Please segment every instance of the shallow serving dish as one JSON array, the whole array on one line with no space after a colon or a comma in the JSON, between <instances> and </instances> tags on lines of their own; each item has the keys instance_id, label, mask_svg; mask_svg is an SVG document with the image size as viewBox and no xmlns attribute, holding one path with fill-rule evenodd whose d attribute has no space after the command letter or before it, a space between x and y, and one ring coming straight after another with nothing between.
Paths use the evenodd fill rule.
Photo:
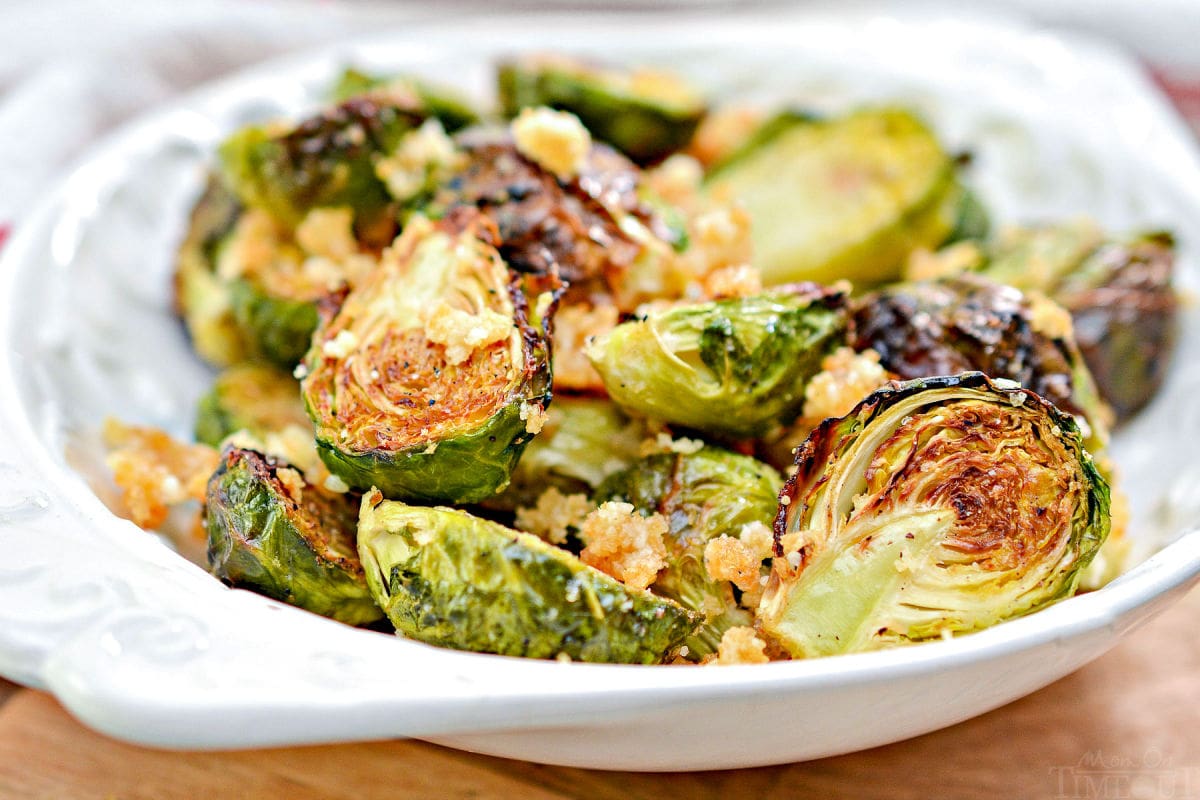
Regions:
<instances>
[{"instance_id":1,"label":"shallow serving dish","mask_svg":"<svg viewBox=\"0 0 1200 800\"><path fill-rule=\"evenodd\" d=\"M740 767L819 757L891 742L964 720L1041 687L1105 652L1124 633L1167 606L1200 577L1200 531L1186 531L1200 515L1200 471L1191 452L1200 433L1200 311L1189 305L1168 384L1152 406L1116 436L1115 452L1134 503L1133 533L1144 561L1107 588L971 636L890 651L807 661L724 668L604 666L531 661L439 650L339 624L223 586L166 544L107 511L97 430L107 414L188 434L193 402L211 377L190 350L169 303L173 250L210 153L222 136L240 123L311 107L345 62L415 71L484 94L495 55L548 46L637 62L670 63L719 96L791 100L826 109L888 98L920 107L952 147L975 151L974 181L1001 222L1090 214L1110 229L1166 225L1180 235L1182 287L1196 289L1200 256L1200 156L1185 129L1130 62L1101 46L1007 26L855 14L831 16L774 11L768 16L643 18L510 17L423 24L383 37L261 67L182 100L125 128L100 146L21 222L0 266L0 675L51 691L84 722L117 737L167 747L220 748L415 736L481 752L577 766L650 770Z\"/></svg>"}]
</instances>

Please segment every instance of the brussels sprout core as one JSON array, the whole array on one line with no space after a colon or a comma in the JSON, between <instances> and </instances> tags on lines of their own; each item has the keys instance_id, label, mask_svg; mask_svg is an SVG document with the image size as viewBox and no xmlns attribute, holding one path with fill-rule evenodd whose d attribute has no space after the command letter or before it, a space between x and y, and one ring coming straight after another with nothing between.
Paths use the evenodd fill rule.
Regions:
<instances>
[{"instance_id":1,"label":"brussels sprout core","mask_svg":"<svg viewBox=\"0 0 1200 800\"><path fill-rule=\"evenodd\" d=\"M418 217L411 222L375 272L347 296L340 309L318 331L305 362L308 373L301 384L321 454L329 469L355 488L377 487L390 497L463 502L479 501L502 489L549 400L549 364L545 334L529 325L527 303L520 286L490 242L491 232L474 212L453 215L436 226Z\"/></svg>"},{"instance_id":2,"label":"brussels sprout core","mask_svg":"<svg viewBox=\"0 0 1200 800\"><path fill-rule=\"evenodd\" d=\"M1081 574L1109 532L1109 489L1086 453L1073 420L1030 391L990 382L978 372L961 376L913 381L875 392L846 417L823 422L797 452L797 473L785 486L776 523L776 557L772 578L760 607L760 622L795 658L859 651L975 630L1036 610L1074 593Z\"/></svg>"}]
</instances>

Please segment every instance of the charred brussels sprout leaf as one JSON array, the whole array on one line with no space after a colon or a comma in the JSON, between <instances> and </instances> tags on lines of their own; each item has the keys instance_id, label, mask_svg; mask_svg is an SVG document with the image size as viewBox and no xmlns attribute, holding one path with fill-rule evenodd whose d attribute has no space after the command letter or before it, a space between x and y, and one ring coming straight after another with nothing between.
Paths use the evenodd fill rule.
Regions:
<instances>
[{"instance_id":1,"label":"charred brussels sprout leaf","mask_svg":"<svg viewBox=\"0 0 1200 800\"><path fill-rule=\"evenodd\" d=\"M468 503L486 499L505 487L526 443L532 436L549 401L550 371L546 333L532 326L520 276L510 272L492 244L494 233L478 215L462 212L435 225L415 217L376 269L352 292L316 335L305 363L308 372L301 385L321 456L331 471L355 488L377 487L388 497Z\"/></svg>"},{"instance_id":2,"label":"charred brussels sprout leaf","mask_svg":"<svg viewBox=\"0 0 1200 800\"><path fill-rule=\"evenodd\" d=\"M230 236L242 211L241 204L222 182L212 177L192 211L187 233L178 251L175 278L175 305L186 326L194 348L201 357L212 364L223 366L243 360L251 350L235 320L228 284L219 277L216 270L217 257L223 242Z\"/></svg>"},{"instance_id":3,"label":"charred brussels sprout leaf","mask_svg":"<svg viewBox=\"0 0 1200 800\"><path fill-rule=\"evenodd\" d=\"M430 644L505 655L550 658L563 653L576 660L596 662L658 663L674 653L696 624L693 615L675 603L628 587L579 561L576 557L537 538L453 509L407 506L400 502L384 501L376 494L364 498L359 524L359 550L373 594L401 634Z\"/></svg>"},{"instance_id":4,"label":"charred brussels sprout leaf","mask_svg":"<svg viewBox=\"0 0 1200 800\"><path fill-rule=\"evenodd\" d=\"M1049 295L1071 313L1078 346L1097 383L1101 396L1112 405L1120 420L1130 417L1153 397L1164 378L1174 344L1178 302L1172 287L1175 242L1169 233L1151 232L1123 241L1110 241L1090 222L1014 230L997 243L983 272L990 278L1028 291L1035 290Z\"/></svg>"},{"instance_id":5,"label":"charred brussels sprout leaf","mask_svg":"<svg viewBox=\"0 0 1200 800\"><path fill-rule=\"evenodd\" d=\"M401 98L407 106L418 107L428 115L439 120L447 132L453 132L479 121L479 116L469 103L452 90L439 86L435 86L410 77L375 75L348 67L339 78L332 91L333 100L341 102L357 97Z\"/></svg>"},{"instance_id":6,"label":"charred brussels sprout leaf","mask_svg":"<svg viewBox=\"0 0 1200 800\"><path fill-rule=\"evenodd\" d=\"M342 206L353 208L359 229L377 225L386 214L391 200L375 171L376 158L393 150L405 133L419 126L425 116L408 102L396 102L388 98L354 97L293 127L251 126L241 129L223 143L218 154L224 178L244 204L265 210L284 224L295 226L313 207Z\"/></svg>"},{"instance_id":7,"label":"charred brussels sprout leaf","mask_svg":"<svg viewBox=\"0 0 1200 800\"><path fill-rule=\"evenodd\" d=\"M267 365L248 363L229 368L220 374L209 391L198 403L195 426L195 434L197 441L216 447L229 435L240 430L245 430L256 436L269 432L277 432L295 424L307 428L310 424L300 395L299 382L288 373Z\"/></svg>"},{"instance_id":8,"label":"charred brussels sprout leaf","mask_svg":"<svg viewBox=\"0 0 1200 800\"><path fill-rule=\"evenodd\" d=\"M1065 329L1056 330L1040 317L1066 313L1042 298L1039 305L1018 290L975 275L965 275L935 281L898 284L856 299L852 313L850 342L856 350L872 349L879 353L883 367L903 379L949 375L978 370L994 378L1012 379L1077 417L1086 427L1085 434L1091 452L1099 452L1106 445L1109 413L1096 394L1092 379L1072 337L1068 319Z\"/></svg>"},{"instance_id":9,"label":"charred brussels sprout leaf","mask_svg":"<svg viewBox=\"0 0 1200 800\"><path fill-rule=\"evenodd\" d=\"M614 402L641 414L713 434L741 437L757 436L795 416L803 406L805 383L819 371L822 357L837 343L844 329L841 295L809 288L797 289L650 312L643 318L624 323L593 341L586 351Z\"/></svg>"},{"instance_id":10,"label":"charred brussels sprout leaf","mask_svg":"<svg viewBox=\"0 0 1200 800\"><path fill-rule=\"evenodd\" d=\"M487 501L488 507L512 510L519 506L533 505L545 490L552 487L565 494L591 494L606 477L628 466L639 457L640 446L645 437L645 425L626 416L609 399L556 395L552 404L547 410L547 420L543 429L528 445L512 475L511 484L503 493Z\"/></svg>"},{"instance_id":11,"label":"charred brussels sprout leaf","mask_svg":"<svg viewBox=\"0 0 1200 800\"><path fill-rule=\"evenodd\" d=\"M638 163L648 163L664 158L687 144L707 110L705 101L699 93L674 75L647 70L627 72L596 67L561 56L530 56L502 64L498 73L498 90L504 113L512 118L524 107L546 106L574 113L595 137L609 143Z\"/></svg>"},{"instance_id":12,"label":"charred brussels sprout leaf","mask_svg":"<svg viewBox=\"0 0 1200 800\"><path fill-rule=\"evenodd\" d=\"M746 524L759 523L769 527L776 514L781 479L771 467L753 459L709 446L691 454L665 453L649 456L604 481L597 492L596 503L619 499L630 503L643 513L660 513L668 520L669 530L666 540L668 565L651 586L651 591L676 601L704 617L704 624L687 640L690 656L701 657L715 652L724 631L733 626L753 624L751 613L738 607L729 582L711 580L704 562L705 545L722 534L737 538Z\"/></svg>"},{"instance_id":13,"label":"charred brussels sprout leaf","mask_svg":"<svg viewBox=\"0 0 1200 800\"><path fill-rule=\"evenodd\" d=\"M962 191L957 181L955 164L927 126L906 110L887 108L860 111L846 116L817 120L798 116L788 125L779 124L751 150L742 150L710 175L706 184L711 195L737 197L750 213L756 263L768 285L805 280L829 283L842 279L871 284L897 279L907 254L918 247L933 248L943 242L953 229Z\"/></svg>"},{"instance_id":14,"label":"charred brussels sprout leaf","mask_svg":"<svg viewBox=\"0 0 1200 800\"><path fill-rule=\"evenodd\" d=\"M208 559L213 574L232 586L246 589L355 626L380 620L384 616L372 598L357 555L355 537L358 497L336 494L305 482L298 471L252 450L228 448L208 485L205 520L208 537Z\"/></svg>"},{"instance_id":15,"label":"charred brussels sprout leaf","mask_svg":"<svg viewBox=\"0 0 1200 800\"><path fill-rule=\"evenodd\" d=\"M874 393L846 417L823 422L797 452L797 474L786 483L776 527L777 551L772 578L759 609L760 624L796 658L867 650L977 630L1038 609L1074 594L1080 577L1109 533L1109 489L1086 452L1074 421L1031 392L998 384L977 373L913 381Z\"/></svg>"}]
</instances>

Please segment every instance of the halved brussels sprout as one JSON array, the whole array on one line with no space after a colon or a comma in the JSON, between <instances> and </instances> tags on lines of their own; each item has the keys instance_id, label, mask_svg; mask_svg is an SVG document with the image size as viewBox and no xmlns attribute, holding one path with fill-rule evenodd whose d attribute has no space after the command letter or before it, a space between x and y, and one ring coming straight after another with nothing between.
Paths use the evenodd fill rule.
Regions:
<instances>
[{"instance_id":1,"label":"halved brussels sprout","mask_svg":"<svg viewBox=\"0 0 1200 800\"><path fill-rule=\"evenodd\" d=\"M430 116L439 120L447 132L453 132L478 122L479 116L466 100L450 89L405 76L374 75L354 68L346 68L340 76L331 93L334 100L340 102L361 96L388 98L394 96L412 96L405 103L420 108Z\"/></svg>"},{"instance_id":2,"label":"halved brussels sprout","mask_svg":"<svg viewBox=\"0 0 1200 800\"><path fill-rule=\"evenodd\" d=\"M341 306L318 330L306 359L302 389L323 461L350 486L364 490L376 486L389 497L462 503L481 501L503 489L526 444L541 425L550 396L550 365L546 332L531 325L521 276L511 272L494 247L494 228L474 211L463 209L436 224L415 217L372 274L347 295Z\"/></svg>"},{"instance_id":3,"label":"halved brussels sprout","mask_svg":"<svg viewBox=\"0 0 1200 800\"><path fill-rule=\"evenodd\" d=\"M623 292L620 287L626 278L653 278L657 271L655 257L669 259L681 236L680 230L655 208L656 202L647 202L648 191L641 183L641 173L630 161L603 144L593 144L581 172L570 180L562 180L521 155L508 136L474 131L457 138L467 157L467 166L439 188L425 212L436 217L462 204L480 209L497 223L501 253L512 268L528 273L559 278L571 285L569 298L585 300L593 293L610 294L626 312L650 298L645 292Z\"/></svg>"},{"instance_id":4,"label":"halved brussels sprout","mask_svg":"<svg viewBox=\"0 0 1200 800\"><path fill-rule=\"evenodd\" d=\"M646 69L627 71L601 68L564 56L532 55L501 64L497 76L500 101L506 117L516 116L522 108L545 106L574 113L595 137L612 145L638 163L655 162L684 147L689 141L707 110L706 102L701 94L675 75Z\"/></svg>"},{"instance_id":5,"label":"halved brussels sprout","mask_svg":"<svg viewBox=\"0 0 1200 800\"><path fill-rule=\"evenodd\" d=\"M235 320L228 284L217 275L216 264L221 244L232 232L242 211L241 204L219 179L211 175L203 193L192 210L187 233L178 250L174 283L176 309L186 326L194 348L201 357L212 364L223 366L243 360L251 350Z\"/></svg>"},{"instance_id":6,"label":"halved brussels sprout","mask_svg":"<svg viewBox=\"0 0 1200 800\"><path fill-rule=\"evenodd\" d=\"M1165 375L1174 343L1178 302L1171 285L1174 261L1174 239L1166 232L1147 232L1125 241L1109 241L1093 223L1080 222L1009 231L994 248L982 274L1027 291L1037 290L1050 296L1070 312L1074 322L1075 339L1104 399L1113 406L1119 419L1130 417L1155 395Z\"/></svg>"},{"instance_id":7,"label":"halved brussels sprout","mask_svg":"<svg viewBox=\"0 0 1200 800\"><path fill-rule=\"evenodd\" d=\"M742 151L708 176L706 187L710 195L740 199L751 215L755 260L767 285L806 280L829 283L842 279L871 284L897 279L907 254L918 247L933 248L945 240L954 227L962 191L956 179L956 165L927 126L907 110L893 108L863 110L842 117L819 119L798 116L762 139L752 151Z\"/></svg>"},{"instance_id":8,"label":"halved brussels sprout","mask_svg":"<svg viewBox=\"0 0 1200 800\"><path fill-rule=\"evenodd\" d=\"M760 626L796 658L861 651L977 630L1041 608L1075 593L1080 576L1110 532L1109 489L1085 450L1075 421L1032 392L971 374L912 381L873 393L848 416L823 422L796 453L797 473L786 483L776 524L776 553L772 577L759 609Z\"/></svg>"},{"instance_id":9,"label":"halved brussels sprout","mask_svg":"<svg viewBox=\"0 0 1200 800\"><path fill-rule=\"evenodd\" d=\"M230 447L223 453L222 461L208 485L205 525L208 535L208 559L212 573L232 586L246 589L355 626L379 620L384 616L373 600L355 547L358 496L337 494L306 482L298 470L253 450Z\"/></svg>"},{"instance_id":10,"label":"halved brussels sprout","mask_svg":"<svg viewBox=\"0 0 1200 800\"><path fill-rule=\"evenodd\" d=\"M578 558L535 537L450 508L415 507L386 500L376 493L364 497L359 521L358 547L373 594L400 634L431 644L503 655L551 658L564 654L575 660L596 662L659 663L675 653L697 622L692 614L673 602L629 587L581 562Z\"/></svg>"},{"instance_id":11,"label":"halved brussels sprout","mask_svg":"<svg viewBox=\"0 0 1200 800\"><path fill-rule=\"evenodd\" d=\"M705 618L703 624L687 641L690 657L701 657L715 653L723 634L729 627L752 624L752 613L738 607L729 582L712 580L704 563L706 543L722 535L737 538L744 527L755 522L769 527L776 515L781 478L770 466L751 458L713 447L705 447L694 453L666 453L651 455L605 480L597 492L596 503L618 500L628 502L644 514L659 513L668 520L669 532L665 538L668 564L651 586L653 592L674 600Z\"/></svg>"},{"instance_id":12,"label":"halved brussels sprout","mask_svg":"<svg viewBox=\"0 0 1200 800\"><path fill-rule=\"evenodd\" d=\"M611 397L620 405L647 416L710 433L738 437L753 437L795 417L803 406L805 383L820 370L821 359L840 339L845 324L841 294L809 285L747 297L653 311L595 338L586 351Z\"/></svg>"},{"instance_id":13,"label":"halved brussels sprout","mask_svg":"<svg viewBox=\"0 0 1200 800\"><path fill-rule=\"evenodd\" d=\"M250 342L254 352L273 364L286 369L295 366L309 349L312 335L318 324L317 298L290 297L272 293L255 280L239 279L229 283L229 293L234 317L246 341Z\"/></svg>"},{"instance_id":14,"label":"halved brussels sprout","mask_svg":"<svg viewBox=\"0 0 1200 800\"><path fill-rule=\"evenodd\" d=\"M353 97L294 126L280 125L247 126L233 134L219 148L220 165L225 180L245 205L265 210L284 225L295 226L312 208L342 206L353 209L356 227L361 233L378 228L389 229L391 199L375 170L376 159L394 149L406 133L418 127L426 117L417 104L405 96L387 97Z\"/></svg>"},{"instance_id":15,"label":"halved brussels sprout","mask_svg":"<svg viewBox=\"0 0 1200 800\"><path fill-rule=\"evenodd\" d=\"M608 399L595 397L563 396L555 394L553 404L547 410L547 418L543 429L528 445L512 474L511 483L504 492L486 501L487 507L512 510L519 506L533 505L545 490L552 487L565 494L591 494L606 477L628 466L638 458L641 445L646 435L646 425L628 417Z\"/></svg>"},{"instance_id":16,"label":"halved brussels sprout","mask_svg":"<svg viewBox=\"0 0 1200 800\"><path fill-rule=\"evenodd\" d=\"M1089 450L1098 454L1108 441L1109 412L1096 394L1092 379L1071 335L1069 318L1056 325L1065 312L1043 297L1036 301L1010 286L1002 286L978 275L967 274L939 280L894 285L856 299L852 308L850 342L856 350L874 349L885 369L906 380L979 370L994 378L1013 379L1073 415L1084 425Z\"/></svg>"},{"instance_id":17,"label":"halved brussels sprout","mask_svg":"<svg viewBox=\"0 0 1200 800\"><path fill-rule=\"evenodd\" d=\"M300 395L299 383L291 374L265 364L247 363L229 368L220 374L209 391L198 401L194 431L197 441L216 447L229 435L240 430L245 430L256 436L269 432L279 432L292 425L307 427L311 424Z\"/></svg>"}]
</instances>

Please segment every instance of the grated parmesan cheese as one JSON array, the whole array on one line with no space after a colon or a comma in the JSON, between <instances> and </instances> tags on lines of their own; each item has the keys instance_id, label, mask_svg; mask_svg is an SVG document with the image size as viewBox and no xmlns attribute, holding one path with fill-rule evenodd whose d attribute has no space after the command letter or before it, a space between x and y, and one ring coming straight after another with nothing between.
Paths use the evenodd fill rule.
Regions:
<instances>
[{"instance_id":1,"label":"grated parmesan cheese","mask_svg":"<svg viewBox=\"0 0 1200 800\"><path fill-rule=\"evenodd\" d=\"M429 341L444 345L446 360L451 364L458 364L467 360L472 353L509 337L512 332L513 322L508 317L485 307L474 314L453 307L441 300L425 317L425 333Z\"/></svg>"},{"instance_id":2,"label":"grated parmesan cheese","mask_svg":"<svg viewBox=\"0 0 1200 800\"><path fill-rule=\"evenodd\" d=\"M581 536L587 545L579 555L583 562L616 578L632 588L645 589L656 579L658 572L666 566L666 546L663 538L668 531L667 521L660 513L645 517L636 512L631 503L607 502L587 515L581 527Z\"/></svg>"},{"instance_id":3,"label":"grated parmesan cheese","mask_svg":"<svg viewBox=\"0 0 1200 800\"><path fill-rule=\"evenodd\" d=\"M517 529L536 535L553 544L559 545L564 544L571 529L581 529L585 519L594 508L585 494L564 494L554 486L541 493L533 507L519 507L516 512L515 525Z\"/></svg>"},{"instance_id":4,"label":"grated parmesan cheese","mask_svg":"<svg viewBox=\"0 0 1200 800\"><path fill-rule=\"evenodd\" d=\"M742 626L734 626L725 631L718 646L716 665L727 665L767 663L769 659L766 654L766 643L756 635L756 631L752 627Z\"/></svg>"},{"instance_id":5,"label":"grated parmesan cheese","mask_svg":"<svg viewBox=\"0 0 1200 800\"><path fill-rule=\"evenodd\" d=\"M511 129L518 152L561 179L570 179L584 167L591 144L591 135L575 115L543 107L523 109L511 124Z\"/></svg>"},{"instance_id":6,"label":"grated parmesan cheese","mask_svg":"<svg viewBox=\"0 0 1200 800\"><path fill-rule=\"evenodd\" d=\"M710 578L715 581L730 581L743 591L751 591L758 583L761 560L753 550L739 539L724 534L711 540L706 544L703 557L706 570Z\"/></svg>"}]
</instances>

